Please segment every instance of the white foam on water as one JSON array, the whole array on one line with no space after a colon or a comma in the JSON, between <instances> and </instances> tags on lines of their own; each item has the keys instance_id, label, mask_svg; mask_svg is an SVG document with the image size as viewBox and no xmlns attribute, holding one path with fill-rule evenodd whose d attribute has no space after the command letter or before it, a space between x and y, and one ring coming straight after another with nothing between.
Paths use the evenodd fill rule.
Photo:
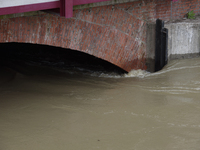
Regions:
<instances>
[{"instance_id":1,"label":"white foam on water","mask_svg":"<svg viewBox=\"0 0 200 150\"><path fill-rule=\"evenodd\" d=\"M150 72L148 72L144 70L139 69L137 70L132 70L129 72L121 75L113 72L106 73L104 72L94 72L91 74L89 75L93 76L107 78L129 78L134 77L139 78L143 78L150 75Z\"/></svg>"},{"instance_id":2,"label":"white foam on water","mask_svg":"<svg viewBox=\"0 0 200 150\"><path fill-rule=\"evenodd\" d=\"M148 75L150 74L150 73L144 70L139 69L137 70L132 70L126 74L124 74L124 77L134 77L143 78Z\"/></svg>"},{"instance_id":3,"label":"white foam on water","mask_svg":"<svg viewBox=\"0 0 200 150\"><path fill-rule=\"evenodd\" d=\"M108 73L100 72L94 72L90 75L93 76L107 78L121 78L122 76L116 73L111 73L113 72Z\"/></svg>"}]
</instances>

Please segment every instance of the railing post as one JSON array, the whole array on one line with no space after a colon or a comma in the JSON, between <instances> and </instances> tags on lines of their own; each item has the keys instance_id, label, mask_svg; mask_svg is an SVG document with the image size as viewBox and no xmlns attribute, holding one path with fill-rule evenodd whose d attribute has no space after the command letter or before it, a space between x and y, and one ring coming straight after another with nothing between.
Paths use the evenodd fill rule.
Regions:
<instances>
[{"instance_id":1,"label":"railing post","mask_svg":"<svg viewBox=\"0 0 200 150\"><path fill-rule=\"evenodd\" d=\"M74 17L73 16L73 0L60 0L60 16L62 16L66 18Z\"/></svg>"}]
</instances>

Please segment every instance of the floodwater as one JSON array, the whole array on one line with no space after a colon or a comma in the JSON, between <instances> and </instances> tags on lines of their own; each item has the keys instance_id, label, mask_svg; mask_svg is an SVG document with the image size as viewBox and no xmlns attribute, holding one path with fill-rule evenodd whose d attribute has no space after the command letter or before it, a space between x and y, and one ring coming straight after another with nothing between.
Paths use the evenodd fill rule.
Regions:
<instances>
[{"instance_id":1,"label":"floodwater","mask_svg":"<svg viewBox=\"0 0 200 150\"><path fill-rule=\"evenodd\" d=\"M128 74L119 74L115 72L111 73L99 71L86 71L83 69L70 70L46 66L36 63L11 63L6 66L1 64L0 71L0 150L103 150L196 150L200 149L200 57L195 59L175 60L171 61L163 70L155 73L149 73L142 71L133 71Z\"/></svg>"}]
</instances>

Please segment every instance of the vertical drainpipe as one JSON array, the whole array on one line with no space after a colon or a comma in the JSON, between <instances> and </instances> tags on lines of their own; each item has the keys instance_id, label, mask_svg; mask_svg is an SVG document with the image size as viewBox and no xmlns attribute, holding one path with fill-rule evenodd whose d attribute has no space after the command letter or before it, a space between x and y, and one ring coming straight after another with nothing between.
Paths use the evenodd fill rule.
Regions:
<instances>
[{"instance_id":1,"label":"vertical drainpipe","mask_svg":"<svg viewBox=\"0 0 200 150\"><path fill-rule=\"evenodd\" d=\"M62 16L66 18L69 18L73 17L73 0L60 0L60 16Z\"/></svg>"}]
</instances>

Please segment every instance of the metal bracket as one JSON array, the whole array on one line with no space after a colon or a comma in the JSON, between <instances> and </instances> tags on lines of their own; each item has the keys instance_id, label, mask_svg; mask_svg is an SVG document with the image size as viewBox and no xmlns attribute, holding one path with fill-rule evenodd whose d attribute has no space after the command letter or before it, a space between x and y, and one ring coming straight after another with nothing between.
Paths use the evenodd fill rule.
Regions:
<instances>
[{"instance_id":1,"label":"metal bracket","mask_svg":"<svg viewBox=\"0 0 200 150\"><path fill-rule=\"evenodd\" d=\"M155 58L155 71L159 71L160 70L167 64L168 58L168 29L164 28L164 21L163 21L159 19L157 19L156 22L156 41Z\"/></svg>"},{"instance_id":2,"label":"metal bracket","mask_svg":"<svg viewBox=\"0 0 200 150\"><path fill-rule=\"evenodd\" d=\"M69 18L73 17L73 0L60 0L60 16L62 16L66 18Z\"/></svg>"}]
</instances>

